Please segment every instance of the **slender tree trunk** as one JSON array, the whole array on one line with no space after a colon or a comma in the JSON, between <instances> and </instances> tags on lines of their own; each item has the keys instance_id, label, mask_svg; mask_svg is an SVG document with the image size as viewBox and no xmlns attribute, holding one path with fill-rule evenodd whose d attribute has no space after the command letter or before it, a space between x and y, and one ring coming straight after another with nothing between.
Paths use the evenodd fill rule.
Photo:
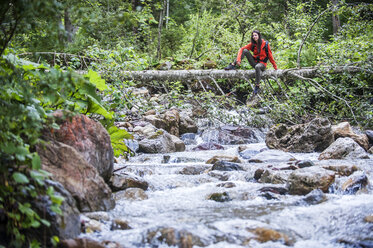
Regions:
<instances>
[{"instance_id":1,"label":"slender tree trunk","mask_svg":"<svg viewBox=\"0 0 373 248\"><path fill-rule=\"evenodd\" d=\"M167 30L169 15L169 0L166 0L166 23L165 26Z\"/></svg>"},{"instance_id":2,"label":"slender tree trunk","mask_svg":"<svg viewBox=\"0 0 373 248\"><path fill-rule=\"evenodd\" d=\"M339 0L332 0L332 3L334 7L332 18L333 24L333 34L339 33L338 32L338 31L340 27L340 22L339 15L336 13L334 13L338 10L338 6Z\"/></svg>"},{"instance_id":3,"label":"slender tree trunk","mask_svg":"<svg viewBox=\"0 0 373 248\"><path fill-rule=\"evenodd\" d=\"M160 12L158 27L158 39L157 52L157 56L159 62L161 58L161 38L163 22L165 6L166 4L166 0L163 2L163 6Z\"/></svg>"},{"instance_id":4,"label":"slender tree trunk","mask_svg":"<svg viewBox=\"0 0 373 248\"><path fill-rule=\"evenodd\" d=\"M67 36L67 40L69 43L73 41L73 34L74 28L71 21L70 16L70 14L68 8L66 8L64 12L64 25Z\"/></svg>"}]
</instances>

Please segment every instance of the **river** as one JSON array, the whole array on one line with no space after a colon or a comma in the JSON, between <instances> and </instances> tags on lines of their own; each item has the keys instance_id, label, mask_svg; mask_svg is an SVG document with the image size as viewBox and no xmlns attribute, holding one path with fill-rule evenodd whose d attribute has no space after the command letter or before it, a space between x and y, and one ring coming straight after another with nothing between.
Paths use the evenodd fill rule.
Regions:
<instances>
[{"instance_id":1,"label":"river","mask_svg":"<svg viewBox=\"0 0 373 248\"><path fill-rule=\"evenodd\" d=\"M117 200L115 209L109 212L110 219L121 218L126 220L131 228L127 230L111 230L111 221L105 221L101 232L88 233L80 235L101 241L112 240L126 247L186 247L177 242L183 238L196 247L264 247L268 248L287 247L308 248L373 247L373 223L365 220L367 216L373 216L373 191L371 183L373 179L373 160L371 154L370 159L317 161L319 153L290 153L298 160L311 160L318 166L342 164L347 165L354 165L359 169L358 173L366 174L369 184L355 193L348 194L339 190L347 177L339 176L328 191L334 193L317 194L316 200L310 200L305 196L282 194L266 196L259 189L273 186L286 188L286 184L258 183L254 178L254 173L258 168L287 166L288 161L278 161L270 163L250 163L243 158L240 166L245 170L233 171L210 171L212 165L205 162L215 155L239 156L237 145L225 146L225 150L192 151L193 145L189 145L185 152L165 154L142 154L122 163L115 164L115 168L127 167L120 172L141 177L150 184L146 191L147 199L132 200L124 199ZM283 236L278 240L263 242L255 238L254 230L268 230L275 230ZM222 202L207 199L214 193L221 193L228 197ZM246 144L250 150L259 151L266 147L265 143ZM163 160L167 155L171 158L167 164ZM173 244L169 239L177 240Z\"/></svg>"}]
</instances>

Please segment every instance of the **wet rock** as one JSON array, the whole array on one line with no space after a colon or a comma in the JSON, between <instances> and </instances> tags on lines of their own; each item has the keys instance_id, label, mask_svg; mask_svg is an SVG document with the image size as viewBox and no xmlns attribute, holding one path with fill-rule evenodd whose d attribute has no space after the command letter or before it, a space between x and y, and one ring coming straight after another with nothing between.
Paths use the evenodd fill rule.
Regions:
<instances>
[{"instance_id":1,"label":"wet rock","mask_svg":"<svg viewBox=\"0 0 373 248\"><path fill-rule=\"evenodd\" d=\"M258 190L263 193L264 192L270 192L276 194L284 195L288 193L288 189L283 187L277 187L272 186L268 187L263 187Z\"/></svg>"},{"instance_id":2,"label":"wet rock","mask_svg":"<svg viewBox=\"0 0 373 248\"><path fill-rule=\"evenodd\" d=\"M194 246L207 246L201 242L200 238L188 232L182 230L180 231L176 230L173 228L159 228L158 230L150 231L147 235L147 242L156 246L159 246L159 242L167 244L169 246L177 247L182 248L191 248Z\"/></svg>"},{"instance_id":3,"label":"wet rock","mask_svg":"<svg viewBox=\"0 0 373 248\"><path fill-rule=\"evenodd\" d=\"M229 175L225 172L214 171L210 171L209 173L208 171L208 175L215 178L219 179L221 181L227 181L229 179Z\"/></svg>"},{"instance_id":4,"label":"wet rock","mask_svg":"<svg viewBox=\"0 0 373 248\"><path fill-rule=\"evenodd\" d=\"M96 168L102 178L106 181L108 181L113 171L114 159L114 155L110 140L110 136L101 123L91 120L86 116L81 114L71 117L71 119L67 120L62 111L58 111L53 114L58 124L60 124L60 129L46 130L43 133L43 139L50 141L57 141L72 147L81 154L84 159L91 165Z\"/></svg>"},{"instance_id":5,"label":"wet rock","mask_svg":"<svg viewBox=\"0 0 373 248\"><path fill-rule=\"evenodd\" d=\"M216 186L219 187L230 188L237 187L235 186L237 185L232 182L223 182L225 183L221 183Z\"/></svg>"},{"instance_id":6,"label":"wet rock","mask_svg":"<svg viewBox=\"0 0 373 248\"><path fill-rule=\"evenodd\" d=\"M68 145L58 142L50 142L43 147L39 146L37 150L41 158L42 168L52 174L52 179L61 183L66 190L75 198L79 210L83 212L100 211L106 211L114 208L115 203L110 189L99 174L96 168L87 162L83 156L74 148Z\"/></svg>"},{"instance_id":7,"label":"wet rock","mask_svg":"<svg viewBox=\"0 0 373 248\"><path fill-rule=\"evenodd\" d=\"M202 166L197 166L193 165L193 166L184 167L179 173L179 174L188 175L198 175L202 173L206 170L206 167Z\"/></svg>"},{"instance_id":8,"label":"wet rock","mask_svg":"<svg viewBox=\"0 0 373 248\"><path fill-rule=\"evenodd\" d=\"M144 121L152 124L155 128L162 129L166 130L167 124L165 120L158 115L147 115L143 117L143 119ZM136 128L133 130L136 130L137 126Z\"/></svg>"},{"instance_id":9,"label":"wet rock","mask_svg":"<svg viewBox=\"0 0 373 248\"><path fill-rule=\"evenodd\" d=\"M194 151L213 150L224 150L224 147L223 146L216 143L210 142L206 142L208 143L203 143L197 146L192 149Z\"/></svg>"},{"instance_id":10,"label":"wet rock","mask_svg":"<svg viewBox=\"0 0 373 248\"><path fill-rule=\"evenodd\" d=\"M342 122L337 125L333 125L332 128L332 132L334 136L335 141L336 140L341 137L343 137L341 138L347 137L351 138L356 142L363 148L367 151L369 148L369 140L367 135L363 134L361 135L355 134L350 125L348 122Z\"/></svg>"},{"instance_id":11,"label":"wet rock","mask_svg":"<svg viewBox=\"0 0 373 248\"><path fill-rule=\"evenodd\" d=\"M194 133L186 133L182 134L180 138L185 144L186 145L193 145L197 144L196 138L196 134Z\"/></svg>"},{"instance_id":12,"label":"wet rock","mask_svg":"<svg viewBox=\"0 0 373 248\"><path fill-rule=\"evenodd\" d=\"M333 159L369 159L369 157L365 150L352 139L347 137L348 138L339 138L334 142L325 150L320 154L318 159L320 160Z\"/></svg>"},{"instance_id":13,"label":"wet rock","mask_svg":"<svg viewBox=\"0 0 373 248\"><path fill-rule=\"evenodd\" d=\"M117 201L120 200L124 199L138 201L144 200L148 199L148 196L144 190L139 188L129 188L123 191L119 191L115 193L115 198Z\"/></svg>"},{"instance_id":14,"label":"wet rock","mask_svg":"<svg viewBox=\"0 0 373 248\"><path fill-rule=\"evenodd\" d=\"M365 173L361 172L357 172L348 177L348 178L343 184L341 187L342 192L345 194L354 194L358 191L365 187L368 183L368 179Z\"/></svg>"},{"instance_id":15,"label":"wet rock","mask_svg":"<svg viewBox=\"0 0 373 248\"><path fill-rule=\"evenodd\" d=\"M240 164L230 162L222 161L216 161L212 167L212 170L227 171L232 171L243 170L241 166L238 165Z\"/></svg>"},{"instance_id":16,"label":"wet rock","mask_svg":"<svg viewBox=\"0 0 373 248\"><path fill-rule=\"evenodd\" d=\"M305 195L315 189L321 189L324 193L328 192L328 188L334 181L335 173L316 166L312 166L314 167L309 167L296 170L291 173L288 180L289 188L289 193L293 195Z\"/></svg>"},{"instance_id":17,"label":"wet rock","mask_svg":"<svg viewBox=\"0 0 373 248\"><path fill-rule=\"evenodd\" d=\"M258 154L259 152L259 151L247 149L244 150L240 152L239 153L240 156L245 159L249 159Z\"/></svg>"},{"instance_id":18,"label":"wet rock","mask_svg":"<svg viewBox=\"0 0 373 248\"><path fill-rule=\"evenodd\" d=\"M121 218L117 218L112 221L111 228L109 229L114 230L127 230L132 229L129 224L127 219Z\"/></svg>"},{"instance_id":19,"label":"wet rock","mask_svg":"<svg viewBox=\"0 0 373 248\"><path fill-rule=\"evenodd\" d=\"M366 216L364 219L365 222L369 223L373 223L373 215L369 215L371 216Z\"/></svg>"},{"instance_id":20,"label":"wet rock","mask_svg":"<svg viewBox=\"0 0 373 248\"><path fill-rule=\"evenodd\" d=\"M148 187L148 183L143 179L139 177L134 175L122 174L114 174L111 179L110 178L109 184L113 191L114 192L127 189L130 188L140 188L146 191Z\"/></svg>"},{"instance_id":21,"label":"wet rock","mask_svg":"<svg viewBox=\"0 0 373 248\"><path fill-rule=\"evenodd\" d=\"M128 139L124 141L125 144L131 151L136 152L137 152L139 148L139 144L137 140Z\"/></svg>"},{"instance_id":22,"label":"wet rock","mask_svg":"<svg viewBox=\"0 0 373 248\"><path fill-rule=\"evenodd\" d=\"M333 135L331 131L331 123L327 119L317 118L306 124L301 124L290 126L284 124L280 124L272 127L268 132L266 136L266 144L269 148L274 149L279 149L288 152L319 152L323 150L329 146L334 140Z\"/></svg>"},{"instance_id":23,"label":"wet rock","mask_svg":"<svg viewBox=\"0 0 373 248\"><path fill-rule=\"evenodd\" d=\"M250 238L245 241L244 244L248 244L248 242L252 239L253 239L261 243L264 243L270 241L283 243L287 245L291 245L292 243L287 235L272 229L260 227L253 229L247 229L247 230L255 235L255 237L254 238Z\"/></svg>"},{"instance_id":24,"label":"wet rock","mask_svg":"<svg viewBox=\"0 0 373 248\"><path fill-rule=\"evenodd\" d=\"M326 196L325 195L321 189L314 189L303 198L302 201L303 202L306 204L311 205L315 205L324 202L326 200Z\"/></svg>"},{"instance_id":25,"label":"wet rock","mask_svg":"<svg viewBox=\"0 0 373 248\"><path fill-rule=\"evenodd\" d=\"M162 133L160 133L157 137L150 139L151 138L146 138L140 141L139 144L139 152L150 153L168 153L180 151L184 151L185 150L185 146L182 141L166 132Z\"/></svg>"},{"instance_id":26,"label":"wet rock","mask_svg":"<svg viewBox=\"0 0 373 248\"><path fill-rule=\"evenodd\" d=\"M219 202L225 202L230 201L232 200L227 192L222 192L224 193L213 193L206 198L209 200L211 200Z\"/></svg>"},{"instance_id":27,"label":"wet rock","mask_svg":"<svg viewBox=\"0 0 373 248\"><path fill-rule=\"evenodd\" d=\"M278 150L266 150L264 151L259 153L250 159L249 158L249 162L259 163L276 162L281 162L294 161L296 160L295 157L294 157L288 153Z\"/></svg>"},{"instance_id":28,"label":"wet rock","mask_svg":"<svg viewBox=\"0 0 373 248\"><path fill-rule=\"evenodd\" d=\"M105 240L100 243L102 244L106 247L104 248L126 248L124 247L118 243L114 241L109 240Z\"/></svg>"},{"instance_id":29,"label":"wet rock","mask_svg":"<svg viewBox=\"0 0 373 248\"><path fill-rule=\"evenodd\" d=\"M265 170L260 168L256 170L254 174L254 178L255 180L259 180L264 172L264 171Z\"/></svg>"},{"instance_id":30,"label":"wet rock","mask_svg":"<svg viewBox=\"0 0 373 248\"><path fill-rule=\"evenodd\" d=\"M58 245L59 248L101 248L106 248L106 246L102 244L97 241L91 239L85 238L77 238L73 239L70 239L62 240Z\"/></svg>"},{"instance_id":31,"label":"wet rock","mask_svg":"<svg viewBox=\"0 0 373 248\"><path fill-rule=\"evenodd\" d=\"M300 168L302 168L314 166L316 165L310 160L303 160L296 163L296 165Z\"/></svg>"},{"instance_id":32,"label":"wet rock","mask_svg":"<svg viewBox=\"0 0 373 248\"><path fill-rule=\"evenodd\" d=\"M359 169L354 165L327 165L322 167L325 169L334 171L339 175L344 176L348 176L352 174L353 173Z\"/></svg>"},{"instance_id":33,"label":"wet rock","mask_svg":"<svg viewBox=\"0 0 373 248\"><path fill-rule=\"evenodd\" d=\"M282 184L287 182L290 172L284 171L265 170L263 170L265 171L261 174L259 180L258 178L258 182L263 183Z\"/></svg>"},{"instance_id":34,"label":"wet rock","mask_svg":"<svg viewBox=\"0 0 373 248\"><path fill-rule=\"evenodd\" d=\"M110 219L110 217L108 213L103 211L99 211L97 212L88 212L84 214L87 217L94 220L99 221L109 221Z\"/></svg>"},{"instance_id":35,"label":"wet rock","mask_svg":"<svg viewBox=\"0 0 373 248\"><path fill-rule=\"evenodd\" d=\"M171 156L169 155L164 155L162 160L161 163L169 163Z\"/></svg>"},{"instance_id":36,"label":"wet rock","mask_svg":"<svg viewBox=\"0 0 373 248\"><path fill-rule=\"evenodd\" d=\"M271 192L264 192L259 195L262 197L263 197L268 200L279 200L279 199L277 195Z\"/></svg>"},{"instance_id":37,"label":"wet rock","mask_svg":"<svg viewBox=\"0 0 373 248\"><path fill-rule=\"evenodd\" d=\"M211 158L207 161L206 160L206 164L214 164L219 161L224 161L228 162L241 163L241 162L237 156L221 156L217 155Z\"/></svg>"}]
</instances>

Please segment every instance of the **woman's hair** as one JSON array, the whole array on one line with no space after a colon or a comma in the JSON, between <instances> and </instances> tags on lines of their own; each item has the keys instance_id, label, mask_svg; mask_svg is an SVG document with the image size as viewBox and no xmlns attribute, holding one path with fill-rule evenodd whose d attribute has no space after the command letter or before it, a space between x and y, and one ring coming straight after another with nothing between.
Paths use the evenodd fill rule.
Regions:
<instances>
[{"instance_id":1,"label":"woman's hair","mask_svg":"<svg viewBox=\"0 0 373 248\"><path fill-rule=\"evenodd\" d=\"M256 44L257 45L257 49L258 53L260 53L261 49L262 42L262 38L261 34L258 30L254 30L252 33L251 38L251 42L252 44ZM257 33L259 37L258 42L258 44L255 43L257 42L253 39L253 34L256 33Z\"/></svg>"}]
</instances>

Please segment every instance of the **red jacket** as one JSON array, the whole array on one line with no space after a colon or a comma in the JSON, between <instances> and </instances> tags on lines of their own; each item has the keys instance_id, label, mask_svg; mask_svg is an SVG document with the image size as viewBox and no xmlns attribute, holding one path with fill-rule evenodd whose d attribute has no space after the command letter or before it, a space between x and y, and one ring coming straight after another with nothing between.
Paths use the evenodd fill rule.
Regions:
<instances>
[{"instance_id":1,"label":"red jacket","mask_svg":"<svg viewBox=\"0 0 373 248\"><path fill-rule=\"evenodd\" d=\"M262 61L267 57L267 55L265 51L265 41L263 40L262 39L261 50L259 55L256 46L256 44L250 43L243 47L239 49L236 61L239 62L241 62L241 57L244 49L251 51L253 44L255 47L253 53L254 60L256 58L257 58L258 55L260 59L260 63L264 64L266 67L267 65L268 64ZM268 44L268 54L269 60L272 64L275 70L277 70L277 66L273 57L270 47L269 42Z\"/></svg>"}]
</instances>

